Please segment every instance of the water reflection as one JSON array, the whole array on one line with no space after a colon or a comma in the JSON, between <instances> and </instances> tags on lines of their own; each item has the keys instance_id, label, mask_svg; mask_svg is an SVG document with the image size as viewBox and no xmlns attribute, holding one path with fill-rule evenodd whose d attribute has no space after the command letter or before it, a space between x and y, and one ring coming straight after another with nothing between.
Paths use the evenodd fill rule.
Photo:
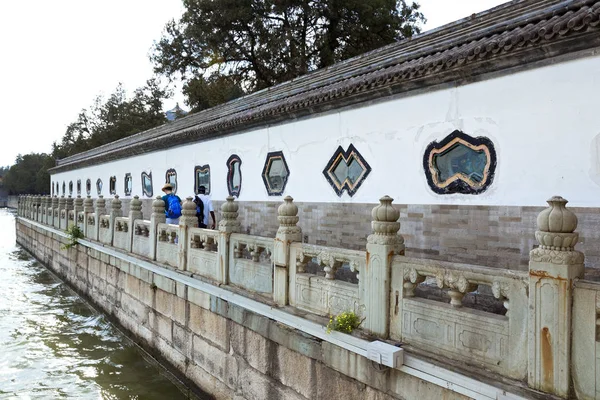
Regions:
<instances>
[{"instance_id":1,"label":"water reflection","mask_svg":"<svg viewBox=\"0 0 600 400\"><path fill-rule=\"evenodd\" d=\"M50 272L15 245L14 220L12 213L0 208L0 399L26 398L47 399L67 398L88 399L184 399L188 397L180 388L169 380L165 371L145 358L144 354L99 314Z\"/></svg>"}]
</instances>

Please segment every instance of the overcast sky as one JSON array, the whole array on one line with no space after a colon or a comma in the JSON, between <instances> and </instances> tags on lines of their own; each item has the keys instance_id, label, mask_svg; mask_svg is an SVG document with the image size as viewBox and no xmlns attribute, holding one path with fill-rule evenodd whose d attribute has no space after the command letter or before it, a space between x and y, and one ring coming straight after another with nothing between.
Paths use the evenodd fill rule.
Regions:
<instances>
[{"instance_id":1,"label":"overcast sky","mask_svg":"<svg viewBox=\"0 0 600 400\"><path fill-rule=\"evenodd\" d=\"M105 0L101 1L77 0L38 0L18 1L0 0L0 109L3 113L0 129L0 165L11 165L19 153L50 152L52 142L60 140L68 124L74 121L82 108L89 106L97 94L111 94L121 81L130 93L152 76L152 66L148 59L148 53L154 40L158 40L167 21L182 14L183 8L180 0ZM423 30L428 30L501 4L504 0L418 0L428 21ZM165 103L165 109L171 109L177 101L183 102L181 94L177 93L173 99Z\"/></svg>"}]
</instances>

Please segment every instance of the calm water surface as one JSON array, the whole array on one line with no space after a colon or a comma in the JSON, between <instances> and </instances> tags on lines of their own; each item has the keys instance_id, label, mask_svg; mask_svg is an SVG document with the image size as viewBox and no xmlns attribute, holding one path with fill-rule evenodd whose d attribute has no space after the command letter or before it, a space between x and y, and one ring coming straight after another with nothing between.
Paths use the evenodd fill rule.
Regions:
<instances>
[{"instance_id":1,"label":"calm water surface","mask_svg":"<svg viewBox=\"0 0 600 400\"><path fill-rule=\"evenodd\" d=\"M0 399L187 399L185 391L167 379L168 374L124 336L62 282L15 244L14 212L0 208Z\"/></svg>"}]
</instances>

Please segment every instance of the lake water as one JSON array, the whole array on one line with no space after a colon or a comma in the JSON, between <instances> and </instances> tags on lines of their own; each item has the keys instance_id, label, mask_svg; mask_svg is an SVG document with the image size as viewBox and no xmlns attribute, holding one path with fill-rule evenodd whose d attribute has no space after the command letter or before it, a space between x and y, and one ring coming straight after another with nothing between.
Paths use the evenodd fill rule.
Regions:
<instances>
[{"instance_id":1,"label":"lake water","mask_svg":"<svg viewBox=\"0 0 600 400\"><path fill-rule=\"evenodd\" d=\"M14 212L5 208L0 210L0 399L184 399L189 398L187 391L182 385L173 383L172 377L80 297L15 243Z\"/></svg>"}]
</instances>

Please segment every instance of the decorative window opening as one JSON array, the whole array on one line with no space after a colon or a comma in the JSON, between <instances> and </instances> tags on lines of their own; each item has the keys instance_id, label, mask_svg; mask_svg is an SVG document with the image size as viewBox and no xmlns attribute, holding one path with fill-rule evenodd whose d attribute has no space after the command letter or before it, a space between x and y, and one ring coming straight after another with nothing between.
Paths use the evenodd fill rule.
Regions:
<instances>
[{"instance_id":1,"label":"decorative window opening","mask_svg":"<svg viewBox=\"0 0 600 400\"><path fill-rule=\"evenodd\" d=\"M141 176L142 184L142 190L144 195L148 197L152 197L153 195L152 175L150 171L150 173L142 172Z\"/></svg>"},{"instance_id":2,"label":"decorative window opening","mask_svg":"<svg viewBox=\"0 0 600 400\"><path fill-rule=\"evenodd\" d=\"M353 196L360 187L371 171L371 167L351 143L346 152L340 145L323 171L325 177L336 193L340 197L345 190L349 196Z\"/></svg>"},{"instance_id":3,"label":"decorative window opening","mask_svg":"<svg viewBox=\"0 0 600 400\"><path fill-rule=\"evenodd\" d=\"M130 196L132 192L132 178L131 173L127 173L125 174L124 183L124 192L126 196Z\"/></svg>"},{"instance_id":4,"label":"decorative window opening","mask_svg":"<svg viewBox=\"0 0 600 400\"><path fill-rule=\"evenodd\" d=\"M72 195L73 193L73 183L74 182L70 181L68 186L69 190L69 195Z\"/></svg>"},{"instance_id":5,"label":"decorative window opening","mask_svg":"<svg viewBox=\"0 0 600 400\"><path fill-rule=\"evenodd\" d=\"M55 195L57 195L57 197L60 193L59 182L56 182L55 186L56 188Z\"/></svg>"},{"instance_id":6,"label":"decorative window opening","mask_svg":"<svg viewBox=\"0 0 600 400\"><path fill-rule=\"evenodd\" d=\"M92 180L88 179L86 181L86 194L89 195L91 194L91 181Z\"/></svg>"},{"instance_id":7,"label":"decorative window opening","mask_svg":"<svg viewBox=\"0 0 600 400\"><path fill-rule=\"evenodd\" d=\"M62 187L62 195L64 196L66 193L66 184L63 180Z\"/></svg>"},{"instance_id":8,"label":"decorative window opening","mask_svg":"<svg viewBox=\"0 0 600 400\"><path fill-rule=\"evenodd\" d=\"M115 195L116 193L116 176L112 176L109 180L109 192L111 195Z\"/></svg>"},{"instance_id":9,"label":"decorative window opening","mask_svg":"<svg viewBox=\"0 0 600 400\"><path fill-rule=\"evenodd\" d=\"M229 195L232 196L239 197L241 190L242 179L241 168L242 161L238 155L234 154L229 157L227 161L228 174L227 177L227 183Z\"/></svg>"},{"instance_id":10,"label":"decorative window opening","mask_svg":"<svg viewBox=\"0 0 600 400\"><path fill-rule=\"evenodd\" d=\"M81 181L79 178L77 181L77 194L80 195L81 193Z\"/></svg>"},{"instance_id":11,"label":"decorative window opening","mask_svg":"<svg viewBox=\"0 0 600 400\"><path fill-rule=\"evenodd\" d=\"M423 164L429 186L436 194L451 194L455 193L468 194L479 194L486 190L492 183L496 166L496 153L492 142L487 137L472 137L456 130L440 142L433 142L428 145L423 158Z\"/></svg>"},{"instance_id":12,"label":"decorative window opening","mask_svg":"<svg viewBox=\"0 0 600 400\"><path fill-rule=\"evenodd\" d=\"M166 171L165 177L165 181L166 183L170 183L173 187L173 193L176 194L177 192L177 173L175 169L171 168Z\"/></svg>"},{"instance_id":13,"label":"decorative window opening","mask_svg":"<svg viewBox=\"0 0 600 400\"><path fill-rule=\"evenodd\" d=\"M103 184L101 179L97 179L96 186L98 196L100 196L102 194L102 190Z\"/></svg>"},{"instance_id":14,"label":"decorative window opening","mask_svg":"<svg viewBox=\"0 0 600 400\"><path fill-rule=\"evenodd\" d=\"M51 195L54 196L55 194L55 186L54 182L51 182Z\"/></svg>"},{"instance_id":15,"label":"decorative window opening","mask_svg":"<svg viewBox=\"0 0 600 400\"><path fill-rule=\"evenodd\" d=\"M205 194L209 195L211 190L210 179L210 166L208 164L201 166L196 166L194 170L195 182L195 193L199 193L199 188L204 185L205 189Z\"/></svg>"},{"instance_id":16,"label":"decorative window opening","mask_svg":"<svg viewBox=\"0 0 600 400\"><path fill-rule=\"evenodd\" d=\"M268 153L266 159L262 174L263 181L267 190L269 196L275 196L282 195L286 186L290 172L282 151L272 152Z\"/></svg>"}]
</instances>

